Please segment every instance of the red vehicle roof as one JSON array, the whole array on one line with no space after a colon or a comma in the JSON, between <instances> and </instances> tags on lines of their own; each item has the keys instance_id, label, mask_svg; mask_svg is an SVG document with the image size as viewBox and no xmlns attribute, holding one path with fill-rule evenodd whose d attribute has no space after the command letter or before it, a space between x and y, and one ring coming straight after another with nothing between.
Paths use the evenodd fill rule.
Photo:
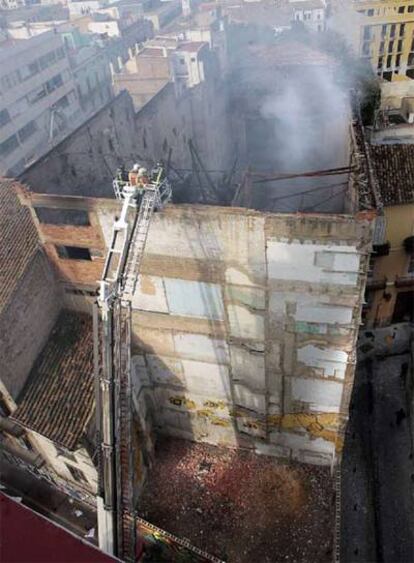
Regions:
<instances>
[{"instance_id":1,"label":"red vehicle roof","mask_svg":"<svg viewBox=\"0 0 414 563\"><path fill-rule=\"evenodd\" d=\"M114 563L116 560L51 521L5 495L0 492L0 562L6 563Z\"/></svg>"}]
</instances>

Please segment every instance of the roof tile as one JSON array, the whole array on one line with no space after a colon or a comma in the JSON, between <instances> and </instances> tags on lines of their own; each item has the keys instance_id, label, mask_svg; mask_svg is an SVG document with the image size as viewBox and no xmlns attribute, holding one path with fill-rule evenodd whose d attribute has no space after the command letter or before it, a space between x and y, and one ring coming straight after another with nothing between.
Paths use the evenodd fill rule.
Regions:
<instances>
[{"instance_id":1,"label":"roof tile","mask_svg":"<svg viewBox=\"0 0 414 563\"><path fill-rule=\"evenodd\" d=\"M22 425L71 450L77 447L92 413L94 404L93 346L92 319L87 314L63 310L58 319L48 341L36 361L21 395L18 400L18 407L11 417Z\"/></svg>"},{"instance_id":2,"label":"roof tile","mask_svg":"<svg viewBox=\"0 0 414 563\"><path fill-rule=\"evenodd\" d=\"M378 187L384 206L389 206L409 203L414 202L414 145L398 144L393 145L385 144L383 145L371 145L370 149L372 162L378 185Z\"/></svg>"},{"instance_id":3,"label":"roof tile","mask_svg":"<svg viewBox=\"0 0 414 563\"><path fill-rule=\"evenodd\" d=\"M38 234L28 209L21 205L13 188L15 182L11 180L0 179L0 312L7 305L19 281L38 248L39 244Z\"/></svg>"}]
</instances>

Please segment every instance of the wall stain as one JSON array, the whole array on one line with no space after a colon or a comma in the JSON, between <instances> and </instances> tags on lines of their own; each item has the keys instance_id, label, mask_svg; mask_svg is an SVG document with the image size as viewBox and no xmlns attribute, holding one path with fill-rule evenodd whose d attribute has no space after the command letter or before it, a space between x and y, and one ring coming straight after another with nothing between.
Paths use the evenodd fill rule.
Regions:
<instances>
[{"instance_id":1,"label":"wall stain","mask_svg":"<svg viewBox=\"0 0 414 563\"><path fill-rule=\"evenodd\" d=\"M225 409L227 405L224 401L216 401L206 400L208 401L204 401L203 406L210 408L212 408Z\"/></svg>"},{"instance_id":2,"label":"wall stain","mask_svg":"<svg viewBox=\"0 0 414 563\"><path fill-rule=\"evenodd\" d=\"M149 295L155 295L156 293L156 289L154 284L150 278L149 276L142 275L140 281L140 288L142 292L143 293Z\"/></svg>"},{"instance_id":3,"label":"wall stain","mask_svg":"<svg viewBox=\"0 0 414 563\"><path fill-rule=\"evenodd\" d=\"M183 396L172 396L168 399L171 404L172 404L176 406L184 407L190 410L194 410L196 407L196 403L193 401Z\"/></svg>"}]
</instances>

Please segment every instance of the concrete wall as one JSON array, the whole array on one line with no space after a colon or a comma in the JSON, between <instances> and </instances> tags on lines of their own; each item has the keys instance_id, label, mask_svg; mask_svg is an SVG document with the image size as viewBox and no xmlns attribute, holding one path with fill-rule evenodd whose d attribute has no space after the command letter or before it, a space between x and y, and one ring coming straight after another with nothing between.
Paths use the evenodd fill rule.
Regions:
<instances>
[{"instance_id":1,"label":"concrete wall","mask_svg":"<svg viewBox=\"0 0 414 563\"><path fill-rule=\"evenodd\" d=\"M15 401L25 383L35 359L43 347L56 320L60 305L59 298L59 290L50 265L45 255L40 250L33 258L22 277L14 294L0 316L0 352L1 380L9 393Z\"/></svg>"},{"instance_id":2,"label":"concrete wall","mask_svg":"<svg viewBox=\"0 0 414 563\"><path fill-rule=\"evenodd\" d=\"M146 379L152 389L157 426L165 433L210 443L255 448L257 452L285 456L316 463L329 463L342 446L341 434L346 418L354 371L354 346L359 323L370 231L370 222L342 217L267 215L245 210L191 206L171 206L155 217L151 227L139 285L133 302L134 366L141 380ZM105 240L109 240L108 220L101 220Z\"/></svg>"}]
</instances>

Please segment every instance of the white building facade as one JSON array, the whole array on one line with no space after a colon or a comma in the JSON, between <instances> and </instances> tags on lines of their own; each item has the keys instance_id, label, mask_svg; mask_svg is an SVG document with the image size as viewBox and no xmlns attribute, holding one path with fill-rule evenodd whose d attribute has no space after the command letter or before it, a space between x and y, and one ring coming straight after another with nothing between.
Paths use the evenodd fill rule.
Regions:
<instances>
[{"instance_id":1,"label":"white building facade","mask_svg":"<svg viewBox=\"0 0 414 563\"><path fill-rule=\"evenodd\" d=\"M303 23L303 25L313 31L321 32L325 30L326 24L326 0L289 0L294 12L294 21Z\"/></svg>"},{"instance_id":2,"label":"white building facade","mask_svg":"<svg viewBox=\"0 0 414 563\"><path fill-rule=\"evenodd\" d=\"M82 122L82 114L67 54L62 44L62 40L60 35L50 31L28 39L4 44L0 49L0 174L12 176L18 175L29 164L46 152Z\"/></svg>"}]
</instances>

